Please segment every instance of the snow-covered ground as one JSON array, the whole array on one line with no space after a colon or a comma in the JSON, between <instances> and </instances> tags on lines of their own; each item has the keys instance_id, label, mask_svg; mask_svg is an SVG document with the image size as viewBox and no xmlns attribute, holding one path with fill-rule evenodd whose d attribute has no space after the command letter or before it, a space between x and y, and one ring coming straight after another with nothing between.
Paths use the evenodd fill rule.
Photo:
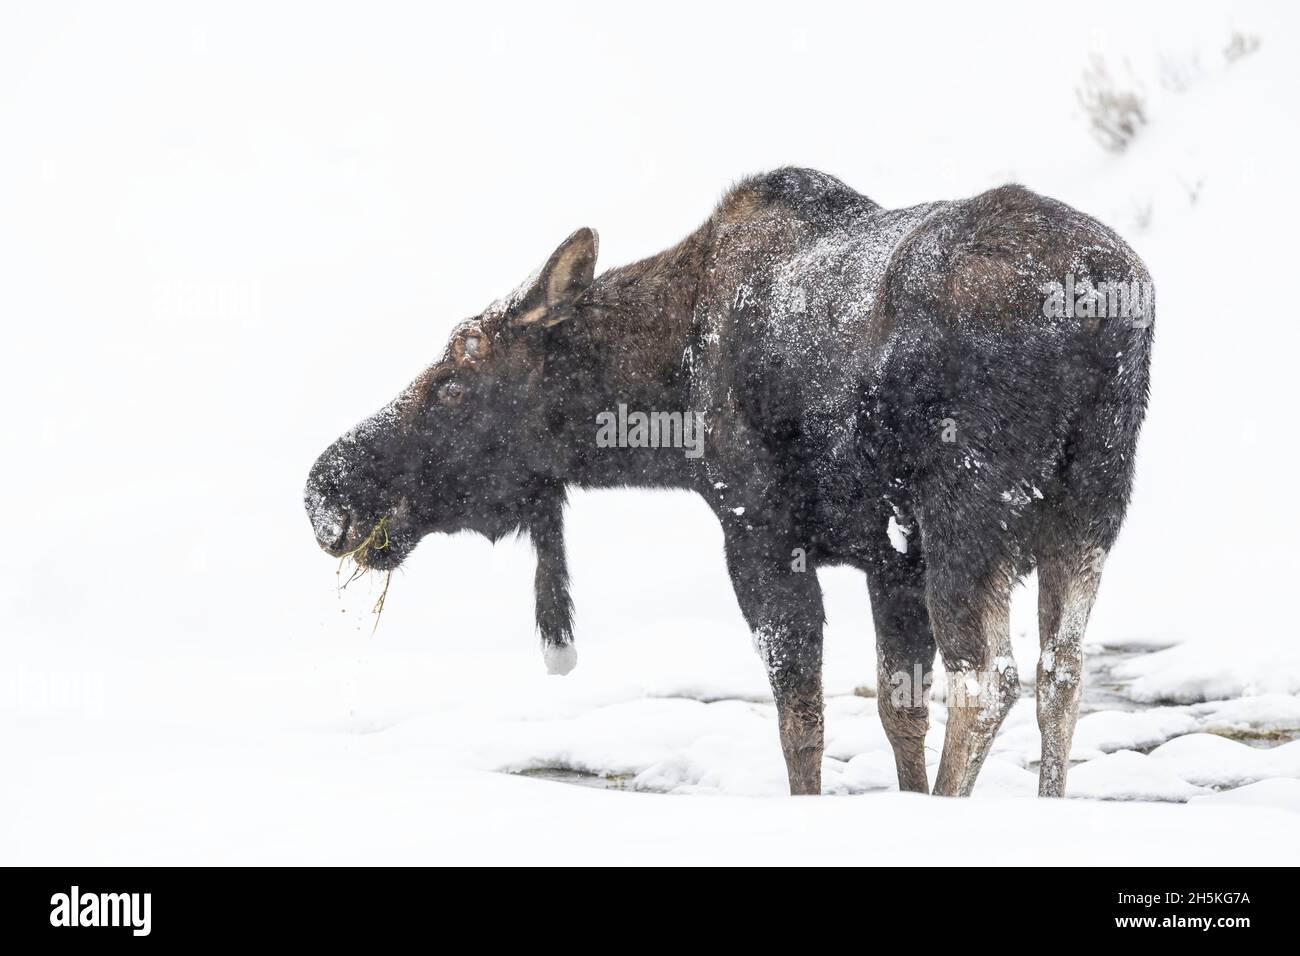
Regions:
<instances>
[{"instance_id":1,"label":"snow-covered ground","mask_svg":"<svg viewBox=\"0 0 1300 956\"><path fill-rule=\"evenodd\" d=\"M1290 300L1300 141L1300 14L1227 1L1154 10L1095 3L1081 25L1072 10L1010 5L992 30L984 9L659 5L654 18L564 3L462 11L225 6L204 16L163 5L7 7L0 25L0 364L6 448L0 484L9 544L0 554L0 863L405 862L1296 863L1300 854L1300 660L1293 586L1300 574L1292 370L1300 339ZM569 513L580 666L569 678L547 678L532 631L530 548L462 536L426 540L395 579L374 635L366 580L338 594L333 563L317 550L299 500L308 466L331 439L392 396L440 351L451 325L511 288L578 224L599 227L605 266L654 252L686 234L736 176L789 162L826 169L889 206L969 194L1012 178L1077 205L1117 227L1147 259L1160 291L1152 397L1129 522L1110 560L1089 634L1095 665L1066 802L1034 799L1037 737L1029 698L1012 712L969 802L900 794L875 708L873 644L864 581L844 568L820 573L827 598L827 799L789 799L766 682L728 586L718 528L702 502L674 493L576 494ZM1143 99L1148 121L1125 153L1107 154L1090 137L1073 91L1094 51ZM1036 653L1033 581L1017 595L1013 627L1023 672ZM1259 48L1232 61L1223 53L1235 32L1259 37ZM944 713L937 703L930 747L936 758Z\"/></svg>"}]
</instances>

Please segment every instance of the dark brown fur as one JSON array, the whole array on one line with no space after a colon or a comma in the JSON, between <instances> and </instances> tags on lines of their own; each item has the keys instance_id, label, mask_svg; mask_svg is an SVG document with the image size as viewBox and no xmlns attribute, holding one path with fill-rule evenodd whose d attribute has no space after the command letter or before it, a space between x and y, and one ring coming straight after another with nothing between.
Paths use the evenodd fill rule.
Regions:
<instances>
[{"instance_id":1,"label":"dark brown fur","mask_svg":"<svg viewBox=\"0 0 1300 956\"><path fill-rule=\"evenodd\" d=\"M882 716L904 789L927 789L923 742L928 720L927 684L937 648L954 688L976 687L974 701L953 699L936 792L969 793L994 733L1019 690L1005 618L1013 581L1046 563L1039 715L1044 737L1043 794L1062 793L1079 676L1072 668L1102 563L1122 523L1146 396L1152 325L1044 316L1044 285L1068 273L1099 281L1149 281L1141 261L1110 230L1066 206L1011 185L962 201L888 211L821 172L786 168L745 181L729 193L702 226L667 252L595 276L596 235L581 229L562 244L531 283L458 329L445 355L390 405L321 455L308 481L307 506L321 546L335 555L349 550L386 517L393 547L367 559L377 567L394 567L426 533L471 529L493 537L528 529L538 553L537 618L549 666L561 673L573 665L572 620L562 528L567 487L685 487L706 498L722 525L734 592L769 672L793 794L819 791L822 735L820 564L851 564L867 573L877 634ZM699 415L708 427L703 457L689 458L679 448L599 447L596 417L619 406ZM911 532L906 552L891 547L885 528L892 521ZM918 687L900 697L899 675L916 675Z\"/></svg>"}]
</instances>

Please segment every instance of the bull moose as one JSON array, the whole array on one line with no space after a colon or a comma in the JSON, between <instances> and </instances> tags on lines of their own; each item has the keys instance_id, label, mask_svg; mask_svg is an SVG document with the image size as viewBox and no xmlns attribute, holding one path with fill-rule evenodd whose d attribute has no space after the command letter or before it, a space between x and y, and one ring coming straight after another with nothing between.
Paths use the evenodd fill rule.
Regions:
<instances>
[{"instance_id":1,"label":"bull moose","mask_svg":"<svg viewBox=\"0 0 1300 956\"><path fill-rule=\"evenodd\" d=\"M934 793L966 796L1020 687L1008 633L1012 585L1036 567L1040 584L1036 701L1042 738L1039 795L1063 796L1083 677L1081 644L1105 556L1116 540L1130 495L1135 448L1147 401L1153 306L1146 292L1140 322L1097 289L1151 287L1145 265L1112 230L1066 205L1011 184L962 200L886 210L831 176L813 170L786 168L745 179L727 193L704 224L666 252L596 275L597 234L586 227L571 234L524 285L456 328L443 355L387 406L329 446L312 468L304 498L322 549L378 570L395 568L428 533L475 530L492 539L526 529L536 552L536 619L549 672L565 674L576 664L563 530L566 489L634 486L691 489L705 498L721 523L733 589L770 679L792 794L819 793L823 745L822 636L824 613L816 566L846 563L866 573L878 649L880 716L894 751L900 789L927 791L928 686L938 648L948 680L948 717ZM695 415L703 426L703 453L691 455L665 444L595 442L596 421L620 406ZM1090 293L1059 302L1064 282Z\"/></svg>"}]
</instances>

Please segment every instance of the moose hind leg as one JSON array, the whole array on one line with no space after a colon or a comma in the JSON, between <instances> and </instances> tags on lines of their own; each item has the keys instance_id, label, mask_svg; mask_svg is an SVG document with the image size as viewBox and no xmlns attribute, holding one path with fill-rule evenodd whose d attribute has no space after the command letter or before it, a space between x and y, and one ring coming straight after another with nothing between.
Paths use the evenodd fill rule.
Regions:
<instances>
[{"instance_id":1,"label":"moose hind leg","mask_svg":"<svg viewBox=\"0 0 1300 956\"><path fill-rule=\"evenodd\" d=\"M948 684L948 719L934 794L950 796L969 796L997 731L1019 695L1019 681L1010 646L1010 575L996 573L971 577L951 568L936 569L932 563L928 573L928 599L936 640L944 662Z\"/></svg>"},{"instance_id":2,"label":"moose hind leg","mask_svg":"<svg viewBox=\"0 0 1300 956\"><path fill-rule=\"evenodd\" d=\"M929 723L928 698L936 651L925 594L925 570L918 542L910 542L908 552L900 554L892 550L879 556L876 567L867 575L877 644L878 687L877 700L881 721L894 753L900 790L925 793L929 791L924 745Z\"/></svg>"},{"instance_id":3,"label":"moose hind leg","mask_svg":"<svg viewBox=\"0 0 1300 956\"><path fill-rule=\"evenodd\" d=\"M1083 684L1083 636L1099 583L1103 552L1097 551L1070 559L1055 556L1041 561L1039 567L1039 609L1040 653L1036 678L1036 709L1041 738L1041 758L1039 774L1039 795L1045 797L1064 797L1071 746Z\"/></svg>"}]
</instances>

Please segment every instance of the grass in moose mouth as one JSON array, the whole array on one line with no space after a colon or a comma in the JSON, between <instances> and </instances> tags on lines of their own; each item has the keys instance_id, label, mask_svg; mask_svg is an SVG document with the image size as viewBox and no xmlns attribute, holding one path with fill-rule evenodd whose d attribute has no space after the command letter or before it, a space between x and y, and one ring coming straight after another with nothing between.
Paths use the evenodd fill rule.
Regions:
<instances>
[{"instance_id":1,"label":"grass in moose mouth","mask_svg":"<svg viewBox=\"0 0 1300 956\"><path fill-rule=\"evenodd\" d=\"M368 557L373 553L383 551L390 547L391 540L387 529L389 518L385 515L374 527L366 538L355 548L341 558L336 575L342 580L338 588L341 592L350 584L371 570L366 563ZM383 588L371 610L375 617L372 634L376 631L383 611L392 575L392 569L384 572ZM353 566L349 576L345 580L341 577L345 564L350 560Z\"/></svg>"}]
</instances>

